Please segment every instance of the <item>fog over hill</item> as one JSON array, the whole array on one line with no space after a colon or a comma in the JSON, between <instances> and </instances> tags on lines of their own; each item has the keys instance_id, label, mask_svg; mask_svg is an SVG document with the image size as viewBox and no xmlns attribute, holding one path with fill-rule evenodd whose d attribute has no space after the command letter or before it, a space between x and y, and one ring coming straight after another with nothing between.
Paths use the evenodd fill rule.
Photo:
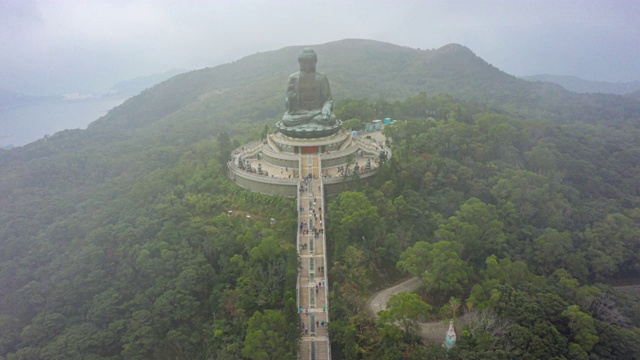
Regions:
<instances>
[{"instance_id":1,"label":"fog over hill","mask_svg":"<svg viewBox=\"0 0 640 360\"><path fill-rule=\"evenodd\" d=\"M606 121L625 119L640 111L640 104L633 98L599 94L595 95L575 94L551 83L524 81L497 69L465 46L454 43L430 50L420 50L372 40L348 39L314 46L319 58L318 69L328 75L331 82L334 99L370 97L375 98L399 99L421 92L429 94L447 93L461 99L476 101L494 109L504 111L516 116L542 118L564 122L577 120ZM202 126L212 122L231 123L238 120L259 121L269 118L277 118L283 111L284 84L289 74L297 70L297 55L304 46L293 46L277 50L254 54L227 64L179 74L131 99L94 124L93 128L118 128L121 124L128 128L137 128L169 117L168 122L179 121L183 124ZM131 95L178 72L176 70L154 76L142 77L119 83L113 90L118 93Z\"/></svg>"},{"instance_id":2,"label":"fog over hill","mask_svg":"<svg viewBox=\"0 0 640 360\"><path fill-rule=\"evenodd\" d=\"M133 96L136 95L143 90L159 83L178 74L189 71L185 69L172 69L162 73L142 76L131 79L118 82L110 89L109 94L113 94Z\"/></svg>"},{"instance_id":3,"label":"fog over hill","mask_svg":"<svg viewBox=\"0 0 640 360\"><path fill-rule=\"evenodd\" d=\"M489 64L462 45L452 44L433 50L419 50L371 40L350 39L313 46L319 57L318 70L327 74L331 82L334 99L369 97L402 98L420 92L429 94L448 93L462 99L476 101L518 116L546 118L563 122L576 120L611 121L633 117L640 109L638 102L621 96L575 94L553 84L528 82L505 73ZM131 99L94 124L95 128L115 126L126 121L128 126L135 127L167 117L189 122L234 121L234 117L249 118L255 121L277 116L283 112L284 84L288 75L297 70L297 55L304 46L293 46L278 50L251 55L231 63L182 74L154 87Z\"/></svg>"},{"instance_id":4,"label":"fog over hill","mask_svg":"<svg viewBox=\"0 0 640 360\"><path fill-rule=\"evenodd\" d=\"M575 76L564 76L556 75L543 74L539 75L525 76L521 78L529 81L548 82L557 84L570 91L580 93L605 93L622 95L630 93L635 91L640 90L640 81L618 82L619 83L586 80Z\"/></svg>"}]
</instances>

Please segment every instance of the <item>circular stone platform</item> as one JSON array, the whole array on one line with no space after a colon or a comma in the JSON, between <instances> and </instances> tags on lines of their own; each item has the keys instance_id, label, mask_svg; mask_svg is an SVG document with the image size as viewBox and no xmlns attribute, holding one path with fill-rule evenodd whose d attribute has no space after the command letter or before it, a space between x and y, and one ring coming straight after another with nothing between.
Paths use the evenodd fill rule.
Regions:
<instances>
[{"instance_id":1,"label":"circular stone platform","mask_svg":"<svg viewBox=\"0 0 640 360\"><path fill-rule=\"evenodd\" d=\"M327 196L337 194L353 176L356 165L359 179L365 179L377 174L380 153L385 152L388 158L392 157L390 150L383 145L384 138L379 131L353 137L351 133L339 128L335 133L324 137L308 139L292 137L280 132L270 134L262 141L249 144L235 150L232 154L232 159L228 164L229 174L232 180L242 187L255 192L296 197L300 171L301 161L313 162L316 169L313 176L322 178Z\"/></svg>"}]
</instances>

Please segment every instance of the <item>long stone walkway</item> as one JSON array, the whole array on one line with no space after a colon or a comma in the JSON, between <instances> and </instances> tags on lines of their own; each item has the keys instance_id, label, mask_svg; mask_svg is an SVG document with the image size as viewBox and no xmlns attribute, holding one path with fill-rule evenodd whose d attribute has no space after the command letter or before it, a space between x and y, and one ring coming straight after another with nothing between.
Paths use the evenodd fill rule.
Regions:
<instances>
[{"instance_id":1,"label":"long stone walkway","mask_svg":"<svg viewBox=\"0 0 640 360\"><path fill-rule=\"evenodd\" d=\"M329 319L328 296L328 289L329 283L326 275L327 261L325 256L326 242L324 227L324 197L320 162L317 154L302 154L300 160L300 173L302 178L298 183L298 218L297 243L301 266L298 276L298 302L302 335L299 352L299 360L318 360L331 359L330 343L327 331L327 326Z\"/></svg>"}]
</instances>

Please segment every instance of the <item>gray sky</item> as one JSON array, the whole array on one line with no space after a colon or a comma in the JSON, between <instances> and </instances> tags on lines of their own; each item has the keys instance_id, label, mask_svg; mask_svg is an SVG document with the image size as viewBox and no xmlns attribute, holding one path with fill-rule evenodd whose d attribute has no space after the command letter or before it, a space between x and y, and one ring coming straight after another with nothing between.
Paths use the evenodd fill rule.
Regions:
<instances>
[{"instance_id":1,"label":"gray sky","mask_svg":"<svg viewBox=\"0 0 640 360\"><path fill-rule=\"evenodd\" d=\"M485 1L335 0L296 1L284 0L227 0L205 1L183 0L0 0L0 88L34 94L104 91L119 81L178 68L194 69L226 63L257 52L273 50L292 45L316 44L349 38L373 39L421 49L437 48L453 42L465 45L488 62L510 74L527 75L546 73L561 75L574 75L591 80L616 81L640 80L640 1L634 0L489 0Z\"/></svg>"}]
</instances>

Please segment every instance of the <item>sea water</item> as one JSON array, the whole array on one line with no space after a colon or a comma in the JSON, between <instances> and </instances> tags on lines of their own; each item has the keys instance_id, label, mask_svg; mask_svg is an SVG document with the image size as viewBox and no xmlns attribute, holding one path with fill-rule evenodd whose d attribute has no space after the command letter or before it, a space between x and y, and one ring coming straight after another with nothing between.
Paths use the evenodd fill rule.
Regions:
<instances>
[{"instance_id":1,"label":"sea water","mask_svg":"<svg viewBox=\"0 0 640 360\"><path fill-rule=\"evenodd\" d=\"M24 145L44 137L66 129L85 129L89 124L107 113L107 111L121 104L126 99L122 98L101 98L99 99L69 100L51 100L29 105L21 106L5 109L0 109L0 148L7 148Z\"/></svg>"}]
</instances>

